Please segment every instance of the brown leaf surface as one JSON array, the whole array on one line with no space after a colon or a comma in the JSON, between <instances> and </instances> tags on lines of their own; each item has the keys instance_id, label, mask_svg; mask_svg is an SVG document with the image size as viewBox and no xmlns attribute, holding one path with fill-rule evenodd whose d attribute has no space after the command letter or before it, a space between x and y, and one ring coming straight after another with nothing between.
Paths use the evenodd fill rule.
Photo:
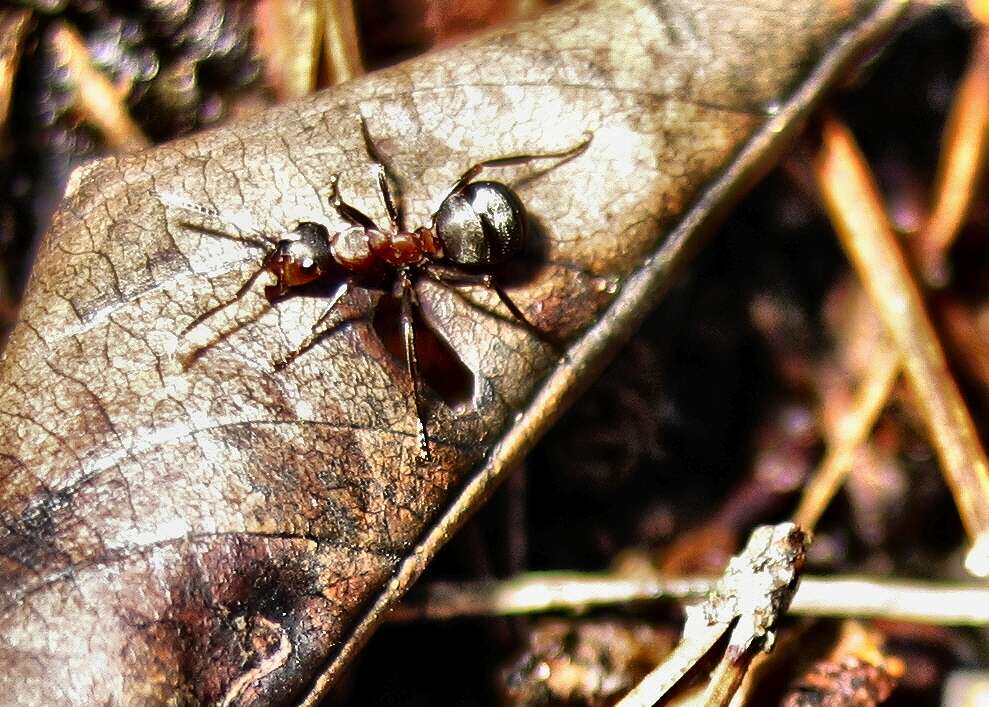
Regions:
<instances>
[{"instance_id":1,"label":"brown leaf surface","mask_svg":"<svg viewBox=\"0 0 989 707\"><path fill-rule=\"evenodd\" d=\"M317 701L394 597L406 587L464 516L519 457L661 294L713 213L757 173L824 87L895 19L904 4L821 0L687 3L640 0L589 0L443 53L434 54L226 128L134 155L100 161L76 175L40 253L18 325L0 366L0 701L6 704L285 704ZM379 219L384 215L355 120L360 113L402 177L413 222L424 222L453 179L475 160L517 152L564 149L594 132L588 152L558 167L511 168L498 176L515 183L541 234L526 279L511 286L512 296L536 324L569 340L564 361L510 320L485 292L419 286L427 318L477 378L472 402L453 410L434 399L430 414L434 461L418 464L410 380L366 320L348 325L279 372L271 364L305 337L327 298L301 295L268 308L259 286L242 302L183 338L179 333L193 317L234 292L261 260L258 250L192 230L154 195L166 191L247 216L271 234L307 219L341 227L326 200L330 176L339 171L349 200ZM353 300L351 314L372 307L371 294ZM200 348L202 355L186 370L182 362Z\"/></svg>"}]
</instances>

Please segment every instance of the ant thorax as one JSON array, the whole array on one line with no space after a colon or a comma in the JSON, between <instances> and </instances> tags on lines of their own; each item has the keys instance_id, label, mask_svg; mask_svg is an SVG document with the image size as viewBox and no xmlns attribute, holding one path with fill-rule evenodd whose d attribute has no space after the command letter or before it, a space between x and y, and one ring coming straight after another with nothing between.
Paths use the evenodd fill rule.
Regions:
<instances>
[{"instance_id":1,"label":"ant thorax","mask_svg":"<svg viewBox=\"0 0 989 707\"><path fill-rule=\"evenodd\" d=\"M428 259L434 259L442 255L442 249L429 228L419 228L414 231L398 230L391 232L363 226L355 226L337 234L331 246L334 257L341 266L355 273L369 272L377 268L406 268L420 265Z\"/></svg>"}]
</instances>

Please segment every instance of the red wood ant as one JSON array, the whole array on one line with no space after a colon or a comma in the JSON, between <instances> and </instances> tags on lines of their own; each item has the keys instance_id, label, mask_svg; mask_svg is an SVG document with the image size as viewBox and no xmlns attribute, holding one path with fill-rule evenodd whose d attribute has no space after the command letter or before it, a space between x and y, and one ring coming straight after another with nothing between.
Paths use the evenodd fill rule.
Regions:
<instances>
[{"instance_id":1,"label":"red wood ant","mask_svg":"<svg viewBox=\"0 0 989 707\"><path fill-rule=\"evenodd\" d=\"M401 301L400 326L407 368L413 385L420 457L429 461L430 455L422 407L421 383L415 343L413 308L419 306L414 281L419 274L449 286L479 285L492 290L517 321L544 340L549 338L530 323L490 272L521 252L528 237L527 218L521 199L508 185L494 181L473 181L485 168L517 165L540 159L570 159L585 151L591 140L590 134L577 146L558 152L514 155L485 160L472 165L457 179L431 217L429 226L407 229L401 199L397 207L388 181L396 181L383 161L362 117L360 123L367 153L371 159L389 219L389 230L382 229L368 216L341 198L338 173L331 178L331 206L352 227L331 235L324 225L304 221L278 239L255 230L251 237L235 238L269 251L262 263L230 299L204 311L183 328L183 335L245 296L264 272L272 273L275 283L265 287L265 296L272 304L297 288L319 282L342 284L332 302L314 324L310 335L294 350L273 364L280 370L346 322L320 329L349 287L366 287L390 292ZM170 195L159 195L172 204L220 219L220 212Z\"/></svg>"}]
</instances>

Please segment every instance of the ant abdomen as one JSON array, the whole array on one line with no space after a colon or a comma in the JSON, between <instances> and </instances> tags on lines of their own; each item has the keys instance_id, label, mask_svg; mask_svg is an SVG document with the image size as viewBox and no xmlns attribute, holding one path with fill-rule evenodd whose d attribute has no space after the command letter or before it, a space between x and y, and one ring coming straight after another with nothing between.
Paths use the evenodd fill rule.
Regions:
<instances>
[{"instance_id":1,"label":"ant abdomen","mask_svg":"<svg viewBox=\"0 0 989 707\"><path fill-rule=\"evenodd\" d=\"M442 246L444 257L447 261L463 266L490 266L502 264L523 250L527 235L526 213L519 198L507 185L490 181L479 181L470 183L448 195L436 213L434 219L436 235Z\"/></svg>"}]
</instances>

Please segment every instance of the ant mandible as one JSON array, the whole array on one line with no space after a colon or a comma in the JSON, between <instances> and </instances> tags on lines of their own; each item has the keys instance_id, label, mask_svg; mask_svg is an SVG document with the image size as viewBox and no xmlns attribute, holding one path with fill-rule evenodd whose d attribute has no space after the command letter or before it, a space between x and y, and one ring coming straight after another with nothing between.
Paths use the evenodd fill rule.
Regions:
<instances>
[{"instance_id":1,"label":"ant mandible","mask_svg":"<svg viewBox=\"0 0 989 707\"><path fill-rule=\"evenodd\" d=\"M526 211L519 197L508 185L494 181L473 181L485 168L518 165L541 159L576 157L587 148L592 138L590 134L579 144L564 151L499 157L478 162L461 174L430 218L430 225L408 230L400 198L397 208L389 183L391 177L362 117L360 124L367 152L373 164L390 223L390 230L380 229L372 219L340 197L338 173L331 177L331 205L351 227L332 235L322 223L302 222L278 239L257 231L242 241L269 251L260 265L231 298L203 312L183 329L183 335L245 296L264 272L272 273L276 282L265 287L265 296L272 304L293 290L322 280L343 285L301 344L273 365L279 371L347 321L342 321L320 330L349 287L363 287L389 291L400 300L400 324L407 369L412 382L420 457L427 462L430 456L423 411L419 365L416 352L413 308L418 306L414 277L420 274L447 286L479 285L492 290L517 321L545 341L549 337L532 325L490 272L523 251L528 235ZM208 216L220 217L220 211L163 194L172 203Z\"/></svg>"}]
</instances>

